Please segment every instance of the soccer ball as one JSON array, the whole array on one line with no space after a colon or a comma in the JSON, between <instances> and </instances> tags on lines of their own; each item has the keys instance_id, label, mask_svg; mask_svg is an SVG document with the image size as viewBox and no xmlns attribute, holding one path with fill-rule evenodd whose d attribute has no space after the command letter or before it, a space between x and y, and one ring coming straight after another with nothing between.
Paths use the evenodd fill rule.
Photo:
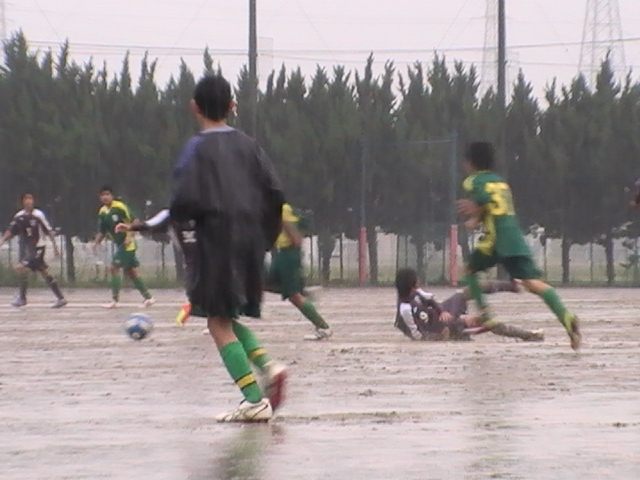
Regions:
<instances>
[{"instance_id":1,"label":"soccer ball","mask_svg":"<svg viewBox=\"0 0 640 480\"><path fill-rule=\"evenodd\" d=\"M141 340L151 333L153 326L153 322L145 315L138 313L129 316L124 325L126 333L134 340Z\"/></svg>"}]
</instances>

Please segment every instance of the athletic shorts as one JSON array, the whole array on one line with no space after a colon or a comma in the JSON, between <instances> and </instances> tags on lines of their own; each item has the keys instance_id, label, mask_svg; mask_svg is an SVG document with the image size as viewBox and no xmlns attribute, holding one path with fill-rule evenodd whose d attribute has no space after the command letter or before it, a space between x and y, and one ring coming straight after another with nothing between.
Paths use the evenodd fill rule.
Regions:
<instances>
[{"instance_id":1,"label":"athletic shorts","mask_svg":"<svg viewBox=\"0 0 640 480\"><path fill-rule=\"evenodd\" d=\"M45 247L37 247L34 252L31 253L24 256L20 263L25 267L35 272L39 272L48 268L48 266L44 259L45 255Z\"/></svg>"},{"instance_id":2,"label":"athletic shorts","mask_svg":"<svg viewBox=\"0 0 640 480\"><path fill-rule=\"evenodd\" d=\"M114 267L121 268L125 270L130 270L139 267L139 262L137 258L135 250L131 251L127 251L118 249L113 256L112 260L112 264Z\"/></svg>"},{"instance_id":3,"label":"athletic shorts","mask_svg":"<svg viewBox=\"0 0 640 480\"><path fill-rule=\"evenodd\" d=\"M304 289L304 282L302 264L302 249L293 247L274 251L271 260L266 277L266 282L268 287L280 293L283 299L287 299L298 293L302 294Z\"/></svg>"},{"instance_id":4,"label":"athletic shorts","mask_svg":"<svg viewBox=\"0 0 640 480\"><path fill-rule=\"evenodd\" d=\"M512 279L520 279L524 280L533 279L537 279L541 277L542 273L535 265L531 256L499 257L497 254L487 255L476 249L471 254L468 264L468 269L474 273L487 270L492 267L498 265L502 265L508 273Z\"/></svg>"}]
</instances>

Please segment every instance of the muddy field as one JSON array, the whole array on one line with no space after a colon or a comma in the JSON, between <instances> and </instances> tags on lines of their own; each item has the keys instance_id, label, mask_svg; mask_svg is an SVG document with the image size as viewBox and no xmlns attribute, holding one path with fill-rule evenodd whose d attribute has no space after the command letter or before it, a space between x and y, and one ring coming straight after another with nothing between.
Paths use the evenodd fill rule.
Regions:
<instances>
[{"instance_id":1,"label":"muddy field","mask_svg":"<svg viewBox=\"0 0 640 480\"><path fill-rule=\"evenodd\" d=\"M292 307L273 296L267 298L264 321L248 321L274 356L290 365L291 377L288 401L278 417L267 426L216 425L212 416L234 406L240 400L199 320L179 329L172 322L183 297L180 291L155 291L159 303L148 312L157 325L150 339L135 343L122 332L122 319L139 308L137 292L126 292L121 309L107 312L98 306L109 297L106 291L70 291L70 305L62 311L49 310L50 294L45 291L32 292L28 308L18 311L8 307L13 291L0 291L0 478L4 480L31 479L249 479L272 480L303 479L351 480L500 479L640 479L640 292L635 290L563 290L568 305L582 315L585 338L583 353L573 354L564 332L535 296L504 294L491 298L503 320L546 330L548 339L542 344L514 343L485 333L469 343L427 344L407 341L393 329L394 297L392 290L365 290L324 290L317 303L335 329L334 339L324 343L302 342L310 327ZM437 290L441 299L453 291Z\"/></svg>"}]
</instances>

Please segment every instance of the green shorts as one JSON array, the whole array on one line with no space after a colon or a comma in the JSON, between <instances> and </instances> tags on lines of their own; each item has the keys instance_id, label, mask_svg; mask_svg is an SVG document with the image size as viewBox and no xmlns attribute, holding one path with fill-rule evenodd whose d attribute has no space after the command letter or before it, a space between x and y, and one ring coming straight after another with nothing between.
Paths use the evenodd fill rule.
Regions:
<instances>
[{"instance_id":1,"label":"green shorts","mask_svg":"<svg viewBox=\"0 0 640 480\"><path fill-rule=\"evenodd\" d=\"M499 264L503 266L511 278L524 280L533 279L537 279L541 277L542 273L536 266L531 256L499 257L497 254L487 255L477 249L472 252L468 262L468 269L474 273L486 270Z\"/></svg>"},{"instance_id":2,"label":"green shorts","mask_svg":"<svg viewBox=\"0 0 640 480\"><path fill-rule=\"evenodd\" d=\"M139 262L137 258L135 250L131 251L127 251L118 249L114 254L112 260L112 264L114 267L121 268L127 270L133 269L139 267Z\"/></svg>"},{"instance_id":3,"label":"green shorts","mask_svg":"<svg viewBox=\"0 0 640 480\"><path fill-rule=\"evenodd\" d=\"M302 294L304 289L304 282L302 264L302 249L293 247L272 252L272 257L266 277L266 281L268 289L281 293L283 299L287 299L298 293Z\"/></svg>"}]
</instances>

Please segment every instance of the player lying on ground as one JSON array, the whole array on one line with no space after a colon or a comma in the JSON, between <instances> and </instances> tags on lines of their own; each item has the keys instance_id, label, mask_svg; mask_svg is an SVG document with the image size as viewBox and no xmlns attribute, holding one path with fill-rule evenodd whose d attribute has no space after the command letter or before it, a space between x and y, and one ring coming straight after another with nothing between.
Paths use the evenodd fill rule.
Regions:
<instances>
[{"instance_id":1,"label":"player lying on ground","mask_svg":"<svg viewBox=\"0 0 640 480\"><path fill-rule=\"evenodd\" d=\"M18 236L20 241L20 255L19 262L15 267L18 276L19 288L18 298L11 305L15 307L21 307L27 305L28 271L39 272L57 299L52 308L63 308L67 303L55 279L48 271L48 266L45 261L45 236L49 236L52 242L55 256L59 258L60 254L55 239L55 234L44 214L41 210L34 208L34 195L27 193L22 198L23 209L16 213L4 235L0 239L0 247L13 236Z\"/></svg>"},{"instance_id":2,"label":"player lying on ground","mask_svg":"<svg viewBox=\"0 0 640 480\"><path fill-rule=\"evenodd\" d=\"M483 296L477 274L499 264L503 266L511 278L521 279L525 289L541 297L557 317L568 333L573 350L578 350L581 345L581 336L578 317L567 310L555 290L540 279L541 273L536 267L515 213L511 191L507 183L497 174L492 171L495 161L494 145L484 142L476 142L470 144L466 152L463 164L468 176L462 185L469 197L458 201L458 212L467 218L466 226L474 230L481 222L484 228L484 234L469 259L465 281L471 295L481 312L481 323L492 331L498 323L492 316Z\"/></svg>"},{"instance_id":3,"label":"player lying on ground","mask_svg":"<svg viewBox=\"0 0 640 480\"><path fill-rule=\"evenodd\" d=\"M144 298L144 307L151 307L155 302L138 273L139 262L136 253L137 246L133 234L119 233L114 230L119 223L130 223L134 220L127 205L120 201L114 199L112 187L104 186L100 191L100 200L102 204L98 214L98 233L94 239L93 248L94 252L105 237L109 238L116 246L116 250L113 256L110 269L111 279L112 301L104 306L107 308L114 308L118 305L122 283L122 276L121 272L124 268L125 274L132 279L134 285Z\"/></svg>"},{"instance_id":4,"label":"player lying on ground","mask_svg":"<svg viewBox=\"0 0 640 480\"><path fill-rule=\"evenodd\" d=\"M289 300L315 327L315 332L304 337L305 340L324 340L330 338L332 334L330 327L314 307L313 303L304 296L304 275L302 261L302 246L303 238L298 228L300 218L294 214L291 205L285 204L282 209L282 230L277 239L273 250L267 276L265 291L281 294L283 300Z\"/></svg>"},{"instance_id":5,"label":"player lying on ground","mask_svg":"<svg viewBox=\"0 0 640 480\"><path fill-rule=\"evenodd\" d=\"M482 327L479 315L467 315L467 302L470 297L468 289L453 295L441 303L437 302L434 295L419 288L417 275L414 269L402 269L397 272L395 282L398 300L395 326L412 340L430 340L434 341L455 340L470 340L471 333L482 333L490 330ZM501 323L497 323L491 330L495 334L508 337L518 338L527 341L544 341L544 330L529 331ZM520 283L515 281L486 281L481 284L484 293L512 292L516 293L520 291Z\"/></svg>"},{"instance_id":6,"label":"player lying on ground","mask_svg":"<svg viewBox=\"0 0 640 480\"><path fill-rule=\"evenodd\" d=\"M164 209L150 219L130 224L121 223L116 226L116 232L155 232L168 233L172 240L182 252L184 261L185 279L193 278L195 272L197 255L197 240L194 220L182 223L171 221L169 209ZM284 400L287 374L285 367L277 362L271 360L252 332L238 322L234 322L233 329L250 361L256 366L265 379L265 392L269 399L273 410L277 410ZM189 303L181 309L180 321L177 323L184 324L182 314L186 309L186 316L208 317L199 307L192 307Z\"/></svg>"},{"instance_id":7,"label":"player lying on ground","mask_svg":"<svg viewBox=\"0 0 640 480\"><path fill-rule=\"evenodd\" d=\"M218 421L229 422L268 421L272 416L272 405L259 386L251 370L250 360L263 365L268 361L265 349L255 347L259 344L250 330L236 320L241 312L259 318L262 298L264 254L273 246L280 229L284 196L271 162L255 141L243 133L227 125L226 118L236 105L232 100L230 84L221 75L204 77L196 86L191 108L201 128L200 133L188 140L174 175L176 183L170 210L171 217L179 223L193 222L196 240L194 267L186 281L188 298L193 305L198 307L208 316L208 328L229 373L245 397L237 409L216 417Z\"/></svg>"}]
</instances>

